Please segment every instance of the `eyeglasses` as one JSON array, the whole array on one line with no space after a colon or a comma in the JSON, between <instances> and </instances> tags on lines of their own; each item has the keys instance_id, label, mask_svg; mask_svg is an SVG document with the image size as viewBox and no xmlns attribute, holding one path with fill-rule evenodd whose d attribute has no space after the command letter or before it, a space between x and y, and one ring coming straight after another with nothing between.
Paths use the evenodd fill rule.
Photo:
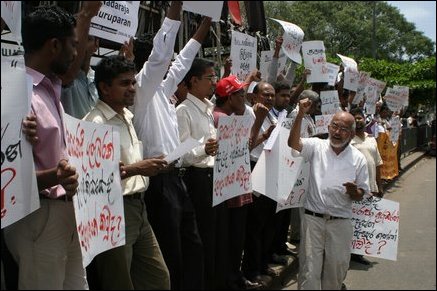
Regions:
<instances>
[{"instance_id":1,"label":"eyeglasses","mask_svg":"<svg viewBox=\"0 0 437 291\"><path fill-rule=\"evenodd\" d=\"M342 133L349 133L351 130L349 128L338 126L337 124L333 123L332 123L329 125L332 130L335 131L339 130Z\"/></svg>"},{"instance_id":2,"label":"eyeglasses","mask_svg":"<svg viewBox=\"0 0 437 291\"><path fill-rule=\"evenodd\" d=\"M207 79L213 82L217 82L218 80L218 76L204 76L201 78Z\"/></svg>"}]
</instances>

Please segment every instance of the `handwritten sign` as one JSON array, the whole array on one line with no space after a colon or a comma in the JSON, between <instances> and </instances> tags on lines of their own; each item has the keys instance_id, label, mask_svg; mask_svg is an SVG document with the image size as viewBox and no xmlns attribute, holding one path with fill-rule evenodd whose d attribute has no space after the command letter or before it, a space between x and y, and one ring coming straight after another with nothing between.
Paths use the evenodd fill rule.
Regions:
<instances>
[{"instance_id":1,"label":"handwritten sign","mask_svg":"<svg viewBox=\"0 0 437 291\"><path fill-rule=\"evenodd\" d=\"M218 128L217 132L218 136L219 149L214 164L213 189L213 207L226 200L252 191L251 172L250 163L249 142L250 132L253 122L250 116L225 116L219 118Z\"/></svg>"},{"instance_id":2,"label":"handwritten sign","mask_svg":"<svg viewBox=\"0 0 437 291\"><path fill-rule=\"evenodd\" d=\"M22 42L21 29L21 2L23 1L1 1L1 17L5 22L13 35L14 35L15 41Z\"/></svg>"},{"instance_id":3,"label":"handwritten sign","mask_svg":"<svg viewBox=\"0 0 437 291\"><path fill-rule=\"evenodd\" d=\"M371 73L370 73L362 71L360 73L359 71L359 76L358 83L357 87L356 94L352 102L352 104L359 104L363 99L367 98L366 93L366 91L367 83L370 78Z\"/></svg>"},{"instance_id":4,"label":"handwritten sign","mask_svg":"<svg viewBox=\"0 0 437 291\"><path fill-rule=\"evenodd\" d=\"M390 140L391 140L393 145L395 145L398 143L399 139L399 137L402 125L401 124L400 117L398 116L392 116L390 120L389 121L391 127L390 134Z\"/></svg>"},{"instance_id":5,"label":"handwritten sign","mask_svg":"<svg viewBox=\"0 0 437 291\"><path fill-rule=\"evenodd\" d=\"M403 106L408 106L409 102L409 87L405 86L401 86L395 85L393 87L398 93L404 101L403 104Z\"/></svg>"},{"instance_id":6,"label":"handwritten sign","mask_svg":"<svg viewBox=\"0 0 437 291\"><path fill-rule=\"evenodd\" d=\"M310 169L310 165L309 161L303 161L300 173L287 199L278 201L277 205L276 212L286 209L299 207L303 207L304 202L307 194L309 181Z\"/></svg>"},{"instance_id":7,"label":"handwritten sign","mask_svg":"<svg viewBox=\"0 0 437 291\"><path fill-rule=\"evenodd\" d=\"M138 25L138 13L140 1L104 1L96 17L92 17L89 34L105 39L117 42L122 44L126 41L135 36Z\"/></svg>"},{"instance_id":8,"label":"handwritten sign","mask_svg":"<svg viewBox=\"0 0 437 291\"><path fill-rule=\"evenodd\" d=\"M307 76L307 82L309 83L328 82L329 77L324 45L323 41L307 41L302 43L302 52L304 60L305 68L310 69L312 73Z\"/></svg>"},{"instance_id":9,"label":"handwritten sign","mask_svg":"<svg viewBox=\"0 0 437 291\"><path fill-rule=\"evenodd\" d=\"M284 30L282 48L287 56L293 61L299 64L303 63L302 62L302 58L300 54L300 50L303 42L304 34L303 30L298 26L292 23L272 18L269 18L277 22L282 26Z\"/></svg>"},{"instance_id":10,"label":"handwritten sign","mask_svg":"<svg viewBox=\"0 0 437 291\"><path fill-rule=\"evenodd\" d=\"M340 105L340 103L337 90L332 90L330 91L321 91L320 94L320 98L322 103L321 108L322 114L325 115L335 114L339 109Z\"/></svg>"},{"instance_id":11,"label":"handwritten sign","mask_svg":"<svg viewBox=\"0 0 437 291\"><path fill-rule=\"evenodd\" d=\"M383 99L386 101L387 105L391 111L395 112L399 112L402 108L404 105L406 101L404 100L408 99L408 95L405 94L405 90L404 89L400 87L395 87L397 88L387 88L386 93Z\"/></svg>"},{"instance_id":12,"label":"handwritten sign","mask_svg":"<svg viewBox=\"0 0 437 291\"><path fill-rule=\"evenodd\" d=\"M83 261L83 266L86 267L96 255L105 251L125 244L125 223L121 183L119 170L120 152L120 142L119 133L111 126L78 120L64 113L66 144L70 163L75 166L79 176L79 186L73 199L76 221Z\"/></svg>"},{"instance_id":13,"label":"handwritten sign","mask_svg":"<svg viewBox=\"0 0 437 291\"><path fill-rule=\"evenodd\" d=\"M257 39L249 35L235 31L232 31L231 50L230 54L232 61L232 69L231 67L232 74L237 76L239 80L244 81L251 71L256 70L257 50Z\"/></svg>"},{"instance_id":14,"label":"handwritten sign","mask_svg":"<svg viewBox=\"0 0 437 291\"><path fill-rule=\"evenodd\" d=\"M183 1L183 10L211 17L212 21L216 22L220 20L221 15L224 1Z\"/></svg>"},{"instance_id":15,"label":"handwritten sign","mask_svg":"<svg viewBox=\"0 0 437 291\"><path fill-rule=\"evenodd\" d=\"M317 115L315 116L316 134L321 134L328 133L328 126L330 123L332 119L334 114L331 114L327 115Z\"/></svg>"},{"instance_id":16,"label":"handwritten sign","mask_svg":"<svg viewBox=\"0 0 437 291\"><path fill-rule=\"evenodd\" d=\"M261 51L260 56L260 61L259 63L260 71L262 79L267 80L267 76L268 78L270 64L272 61L273 56L274 52L273 50L269 51ZM282 49L279 54L278 63L278 70L277 74L278 74L284 70L286 65L286 60L287 58Z\"/></svg>"},{"instance_id":17,"label":"handwritten sign","mask_svg":"<svg viewBox=\"0 0 437 291\"><path fill-rule=\"evenodd\" d=\"M331 63L327 63L328 77L328 85L330 86L334 86L336 82L337 76L339 72L340 66Z\"/></svg>"},{"instance_id":18,"label":"handwritten sign","mask_svg":"<svg viewBox=\"0 0 437 291\"><path fill-rule=\"evenodd\" d=\"M359 77L358 66L355 60L351 58L338 54L336 55L340 57L340 58L345 69L344 70L344 86L343 84L344 89L349 89L347 90L355 91L357 90L358 82Z\"/></svg>"},{"instance_id":19,"label":"handwritten sign","mask_svg":"<svg viewBox=\"0 0 437 291\"><path fill-rule=\"evenodd\" d=\"M352 221L354 229L351 245L351 252L356 254L369 256L396 261L397 259L397 252L399 237L399 223L400 215L399 204L400 203L371 196L360 201L354 201L352 207Z\"/></svg>"},{"instance_id":20,"label":"handwritten sign","mask_svg":"<svg viewBox=\"0 0 437 291\"><path fill-rule=\"evenodd\" d=\"M1 228L8 226L26 216L36 210L40 207L34 164L31 145L27 141L25 137L22 133L22 119L29 113L32 88L32 80L27 78L25 70L23 56L16 56L14 57L2 57L1 60L1 96L2 101L1 112Z\"/></svg>"}]
</instances>

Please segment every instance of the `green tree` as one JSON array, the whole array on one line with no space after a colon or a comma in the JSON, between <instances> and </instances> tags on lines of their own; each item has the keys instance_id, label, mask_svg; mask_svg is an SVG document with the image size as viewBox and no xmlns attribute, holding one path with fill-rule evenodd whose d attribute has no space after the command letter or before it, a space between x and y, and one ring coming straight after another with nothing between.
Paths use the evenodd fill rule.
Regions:
<instances>
[{"instance_id":1,"label":"green tree","mask_svg":"<svg viewBox=\"0 0 437 291\"><path fill-rule=\"evenodd\" d=\"M319 40L324 41L327 54L333 56L338 53L356 58L372 57L372 45L373 13L375 8L376 31L375 29L376 58L400 62L406 60L412 61L435 55L434 42L415 29L415 25L407 21L397 8L391 6L384 1L335 1L331 2L323 1L267 1L265 3L266 19L270 17L290 22L300 26L305 34L304 41ZM268 20L268 33L272 39L283 32L281 27L274 21Z\"/></svg>"}]
</instances>

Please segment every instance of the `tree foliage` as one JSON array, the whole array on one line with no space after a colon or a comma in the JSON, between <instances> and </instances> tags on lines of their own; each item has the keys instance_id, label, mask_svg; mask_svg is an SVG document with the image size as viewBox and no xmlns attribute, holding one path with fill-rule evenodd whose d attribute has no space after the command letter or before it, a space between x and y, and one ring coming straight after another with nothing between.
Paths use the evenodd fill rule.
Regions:
<instances>
[{"instance_id":1,"label":"tree foliage","mask_svg":"<svg viewBox=\"0 0 437 291\"><path fill-rule=\"evenodd\" d=\"M356 58L372 57L372 46L373 12L375 8L376 31L375 29L376 58L395 61L417 60L434 55L435 51L433 42L416 29L414 24L407 21L397 8L390 5L383 1L282 1L266 1L265 5L266 17L275 18L293 23L301 27L305 34L304 41L315 40L323 40L328 54L333 55L338 53ZM268 33L272 38L283 33L282 28L275 22L268 19Z\"/></svg>"},{"instance_id":2,"label":"tree foliage","mask_svg":"<svg viewBox=\"0 0 437 291\"><path fill-rule=\"evenodd\" d=\"M315 40L320 40L324 42L328 62L340 64L340 60L336 55L337 53L354 58L358 62L360 71L370 72L372 77L387 83L387 88L395 85L406 86L410 87L410 106L415 107L419 104L435 107L436 73L435 43L416 30L415 25L407 21L397 8L391 6L383 1L336 1L332 2L322 1L269 1L265 3L266 18L270 17L290 22L300 26L305 34L304 41ZM268 33L271 40L278 35L282 35L283 30L276 22L268 20ZM376 59L372 58L372 49L373 9L375 9L376 23L375 37L376 43ZM298 68L298 75L304 69Z\"/></svg>"}]
</instances>

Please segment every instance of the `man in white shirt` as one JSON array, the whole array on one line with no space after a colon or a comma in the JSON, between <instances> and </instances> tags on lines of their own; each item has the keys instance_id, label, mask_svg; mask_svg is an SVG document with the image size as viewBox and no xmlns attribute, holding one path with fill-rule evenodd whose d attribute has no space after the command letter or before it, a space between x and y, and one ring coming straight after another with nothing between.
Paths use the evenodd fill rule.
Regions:
<instances>
[{"instance_id":1,"label":"man in white shirt","mask_svg":"<svg viewBox=\"0 0 437 291\"><path fill-rule=\"evenodd\" d=\"M203 257L202 244L199 234L192 202L182 178L185 170L179 163L174 167L170 167L167 171L150 178L150 184L145 196L149 219L155 233L171 276L171 286L172 290L203 289L203 281L199 279L199 275L203 274ZM180 52L171 66L165 78L161 83L153 97L148 97L137 95L134 111L134 125L143 144L144 158L166 156L174 151L180 143L175 104L170 103L170 98L175 92L188 71L208 32L211 24L211 18L204 18L198 29L191 39ZM168 59L163 62L162 71L166 69L172 54L168 54ZM174 43L167 46L173 47Z\"/></svg>"},{"instance_id":2,"label":"man in white shirt","mask_svg":"<svg viewBox=\"0 0 437 291\"><path fill-rule=\"evenodd\" d=\"M204 143L183 156L183 166L188 167L184 179L186 183L188 192L193 202L198 227L204 248L205 276L205 289L225 289L225 264L224 260L227 255L226 249L227 239L227 228L220 228L226 226L226 206L224 202L212 208L214 157L217 153L218 145L216 138L216 129L214 125L213 112L214 105L208 99L214 89L217 79L214 68L214 63L204 59L196 58L184 79L189 91L186 99L176 108L180 139L182 143L189 137L199 140L203 138Z\"/></svg>"},{"instance_id":3,"label":"man in white shirt","mask_svg":"<svg viewBox=\"0 0 437 291\"><path fill-rule=\"evenodd\" d=\"M328 129L330 138L326 140L315 138L300 138L301 121L311 106L311 101L304 99L299 101L299 111L292 126L288 142L294 156L302 156L311 163L308 192L304 204L304 214L302 218L302 228L299 261L300 266L298 280L298 288L313 290L340 290L349 266L350 256L350 245L353 233L353 229L350 220L352 213L352 200L361 200L364 194L370 192L367 165L364 155L349 143L355 134L355 121L353 116L346 112L339 112L334 115Z\"/></svg>"}]
</instances>

